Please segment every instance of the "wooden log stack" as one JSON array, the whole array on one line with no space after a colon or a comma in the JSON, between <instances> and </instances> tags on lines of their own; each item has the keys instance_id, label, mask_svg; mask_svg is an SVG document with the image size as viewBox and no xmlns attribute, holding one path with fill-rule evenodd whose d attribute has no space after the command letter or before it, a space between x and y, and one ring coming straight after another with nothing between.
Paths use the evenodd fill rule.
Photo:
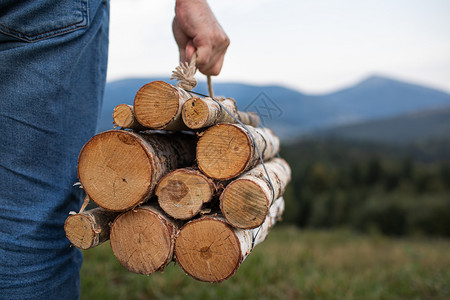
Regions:
<instances>
[{"instance_id":1,"label":"wooden log stack","mask_svg":"<svg viewBox=\"0 0 450 300\"><path fill-rule=\"evenodd\" d=\"M197 280L209 282L220 282L232 276L255 246L265 239L270 229L281 217L284 210L283 194L291 176L289 165L281 158L275 157L279 151L280 143L278 138L269 128L258 128L257 114L238 111L235 100L230 98L222 98L217 101L210 98L199 98L180 88L161 81L147 83L137 92L133 106L122 104L114 109L113 118L116 125L121 128L100 133L91 138L81 150L78 163L78 177L86 195L99 207L89 210L70 214L65 223L66 235L73 245L81 249L89 249L109 240L113 252L121 264L131 272L148 275L163 269L174 259L186 273Z\"/></svg>"}]
</instances>

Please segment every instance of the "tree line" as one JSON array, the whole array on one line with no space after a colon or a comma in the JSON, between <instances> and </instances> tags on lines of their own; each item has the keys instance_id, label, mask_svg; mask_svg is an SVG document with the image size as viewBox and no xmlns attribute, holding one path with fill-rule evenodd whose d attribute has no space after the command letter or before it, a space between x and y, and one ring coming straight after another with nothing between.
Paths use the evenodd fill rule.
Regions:
<instances>
[{"instance_id":1,"label":"tree line","mask_svg":"<svg viewBox=\"0 0 450 300\"><path fill-rule=\"evenodd\" d=\"M281 154L289 163L292 169L292 180L285 194L287 208L284 217L284 222L303 227L323 228L346 227L365 232L379 232L389 235L421 234L426 235L450 236L450 141L423 141L408 145L392 145L328 139L307 139L283 145Z\"/></svg>"}]
</instances>

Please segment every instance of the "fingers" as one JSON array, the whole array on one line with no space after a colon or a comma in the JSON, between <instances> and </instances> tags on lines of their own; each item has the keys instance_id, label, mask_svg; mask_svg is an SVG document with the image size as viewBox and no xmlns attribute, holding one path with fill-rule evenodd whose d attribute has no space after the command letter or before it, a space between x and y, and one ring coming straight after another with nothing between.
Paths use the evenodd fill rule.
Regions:
<instances>
[{"instance_id":1,"label":"fingers","mask_svg":"<svg viewBox=\"0 0 450 300\"><path fill-rule=\"evenodd\" d=\"M190 60L194 54L196 50L195 46L194 45L192 40L189 40L187 44L186 45L185 49L186 57L186 61L190 61Z\"/></svg>"},{"instance_id":2,"label":"fingers","mask_svg":"<svg viewBox=\"0 0 450 300\"><path fill-rule=\"evenodd\" d=\"M172 26L173 34L179 49L180 57L180 61L183 61L182 62L187 60L186 51L187 45L190 39L186 33L183 30L178 21L176 17L173 19Z\"/></svg>"},{"instance_id":3,"label":"fingers","mask_svg":"<svg viewBox=\"0 0 450 300\"><path fill-rule=\"evenodd\" d=\"M206 75L218 75L222 68L225 54L230 43L229 39L223 31L219 35L215 34L213 38L209 39L204 45L201 44L197 46L197 52L198 56L197 61L197 66L200 72ZM194 45L196 45L196 39L194 39Z\"/></svg>"},{"instance_id":4,"label":"fingers","mask_svg":"<svg viewBox=\"0 0 450 300\"><path fill-rule=\"evenodd\" d=\"M219 75L223 64L225 54L230 42L228 37L216 19L213 13L205 0L201 1L176 0L175 17L173 23L173 32L180 51L180 60L185 61L190 60L196 49L197 52L197 67L204 75Z\"/></svg>"}]
</instances>

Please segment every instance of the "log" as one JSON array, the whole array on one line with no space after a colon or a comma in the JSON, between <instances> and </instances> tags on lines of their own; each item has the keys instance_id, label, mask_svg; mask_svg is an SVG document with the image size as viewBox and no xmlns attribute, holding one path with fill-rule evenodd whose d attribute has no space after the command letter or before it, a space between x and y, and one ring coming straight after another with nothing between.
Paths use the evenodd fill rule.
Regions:
<instances>
[{"instance_id":1,"label":"log","mask_svg":"<svg viewBox=\"0 0 450 300\"><path fill-rule=\"evenodd\" d=\"M94 208L80 213L69 215L65 222L64 227L67 237L75 247L85 250L95 247L108 240L109 240L110 230L110 225L118 215L118 213L105 210L101 208Z\"/></svg>"},{"instance_id":2,"label":"log","mask_svg":"<svg viewBox=\"0 0 450 300\"><path fill-rule=\"evenodd\" d=\"M255 113L238 111L235 100L231 98L219 99L218 100L231 114L231 115L225 110L215 101L209 97L203 98L193 97L184 103L182 111L182 118L187 127L193 129L197 129L211 126L220 123L237 123L236 118L246 125L257 126L259 122L259 118Z\"/></svg>"},{"instance_id":3,"label":"log","mask_svg":"<svg viewBox=\"0 0 450 300\"><path fill-rule=\"evenodd\" d=\"M123 213L116 218L111 228L111 247L114 254L121 264L123 266L130 271L139 274L149 275L157 271L162 271L173 258L174 240L177 232L178 224L163 213L157 206L147 204L133 210Z\"/></svg>"},{"instance_id":4,"label":"log","mask_svg":"<svg viewBox=\"0 0 450 300\"><path fill-rule=\"evenodd\" d=\"M78 163L78 177L84 189L91 199L101 207L114 211L123 211L133 208L149 199L153 194L154 189L158 181L169 172L178 168L189 166L194 162L195 135L177 133L169 134L163 134L144 132L138 133L121 130L111 130L96 135L87 142L80 152Z\"/></svg>"},{"instance_id":5,"label":"log","mask_svg":"<svg viewBox=\"0 0 450 300\"><path fill-rule=\"evenodd\" d=\"M133 106L125 104L119 104L114 108L113 115L113 121L116 125L125 129L129 129L137 131L147 130L150 128L147 128L140 124L137 120L135 116Z\"/></svg>"},{"instance_id":6,"label":"log","mask_svg":"<svg viewBox=\"0 0 450 300\"><path fill-rule=\"evenodd\" d=\"M173 171L162 178L157 185L155 192L160 206L167 214L176 219L180 219L185 220L190 219L199 213L205 203L210 202L215 192L215 183L197 170L184 168Z\"/></svg>"},{"instance_id":7,"label":"log","mask_svg":"<svg viewBox=\"0 0 450 300\"><path fill-rule=\"evenodd\" d=\"M248 112L238 111L238 118L243 124L248 125L255 127L259 125L259 116L254 112Z\"/></svg>"},{"instance_id":8,"label":"log","mask_svg":"<svg viewBox=\"0 0 450 300\"><path fill-rule=\"evenodd\" d=\"M221 123L207 129L200 138L198 142L196 155L199 169L207 176L215 179L224 180L233 178L256 165L259 161L259 157L255 147L257 146L264 160L274 157L279 150L280 142L278 138L270 129L264 128L255 128L251 126L246 126L249 132L239 124L233 124ZM252 134L254 140L250 139Z\"/></svg>"},{"instance_id":9,"label":"log","mask_svg":"<svg viewBox=\"0 0 450 300\"><path fill-rule=\"evenodd\" d=\"M241 264L250 253L254 246L262 242L267 236L271 228L281 216L284 210L284 200L280 197L273 204L263 224L259 228L245 230L233 228L221 216L205 216L187 223L180 230L176 238L175 245L175 256L178 263L186 273L197 280L209 282L220 282L232 276L238 269Z\"/></svg>"},{"instance_id":10,"label":"log","mask_svg":"<svg viewBox=\"0 0 450 300\"><path fill-rule=\"evenodd\" d=\"M147 84L140 88L137 93L134 100L134 107L135 115L139 123L146 127L154 129L177 130L184 130L189 129L183 124L181 113L183 104L192 97L189 93L180 88L162 81L155 81Z\"/></svg>"},{"instance_id":11,"label":"log","mask_svg":"<svg viewBox=\"0 0 450 300\"><path fill-rule=\"evenodd\" d=\"M262 164L257 165L256 167L244 173L227 185L220 197L220 209L229 224L236 228L247 229L258 227L263 223L268 213L273 200L278 198L283 195L286 187L291 178L291 171L289 166L285 160L280 158L274 158L264 164L273 186L273 191Z\"/></svg>"}]
</instances>

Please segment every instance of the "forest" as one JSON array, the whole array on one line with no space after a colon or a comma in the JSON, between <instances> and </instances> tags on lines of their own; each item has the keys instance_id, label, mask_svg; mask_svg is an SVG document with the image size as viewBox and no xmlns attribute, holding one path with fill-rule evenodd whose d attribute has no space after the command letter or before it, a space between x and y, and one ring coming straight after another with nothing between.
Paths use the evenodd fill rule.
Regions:
<instances>
[{"instance_id":1,"label":"forest","mask_svg":"<svg viewBox=\"0 0 450 300\"><path fill-rule=\"evenodd\" d=\"M328 138L304 138L291 143L285 143L282 147L281 154L289 163L292 169L292 179L285 194L287 209L283 217L284 223L293 224L301 228L348 228L362 232L377 232L394 236L411 235L450 236L450 140L425 140L405 145L386 144Z\"/></svg>"}]
</instances>

